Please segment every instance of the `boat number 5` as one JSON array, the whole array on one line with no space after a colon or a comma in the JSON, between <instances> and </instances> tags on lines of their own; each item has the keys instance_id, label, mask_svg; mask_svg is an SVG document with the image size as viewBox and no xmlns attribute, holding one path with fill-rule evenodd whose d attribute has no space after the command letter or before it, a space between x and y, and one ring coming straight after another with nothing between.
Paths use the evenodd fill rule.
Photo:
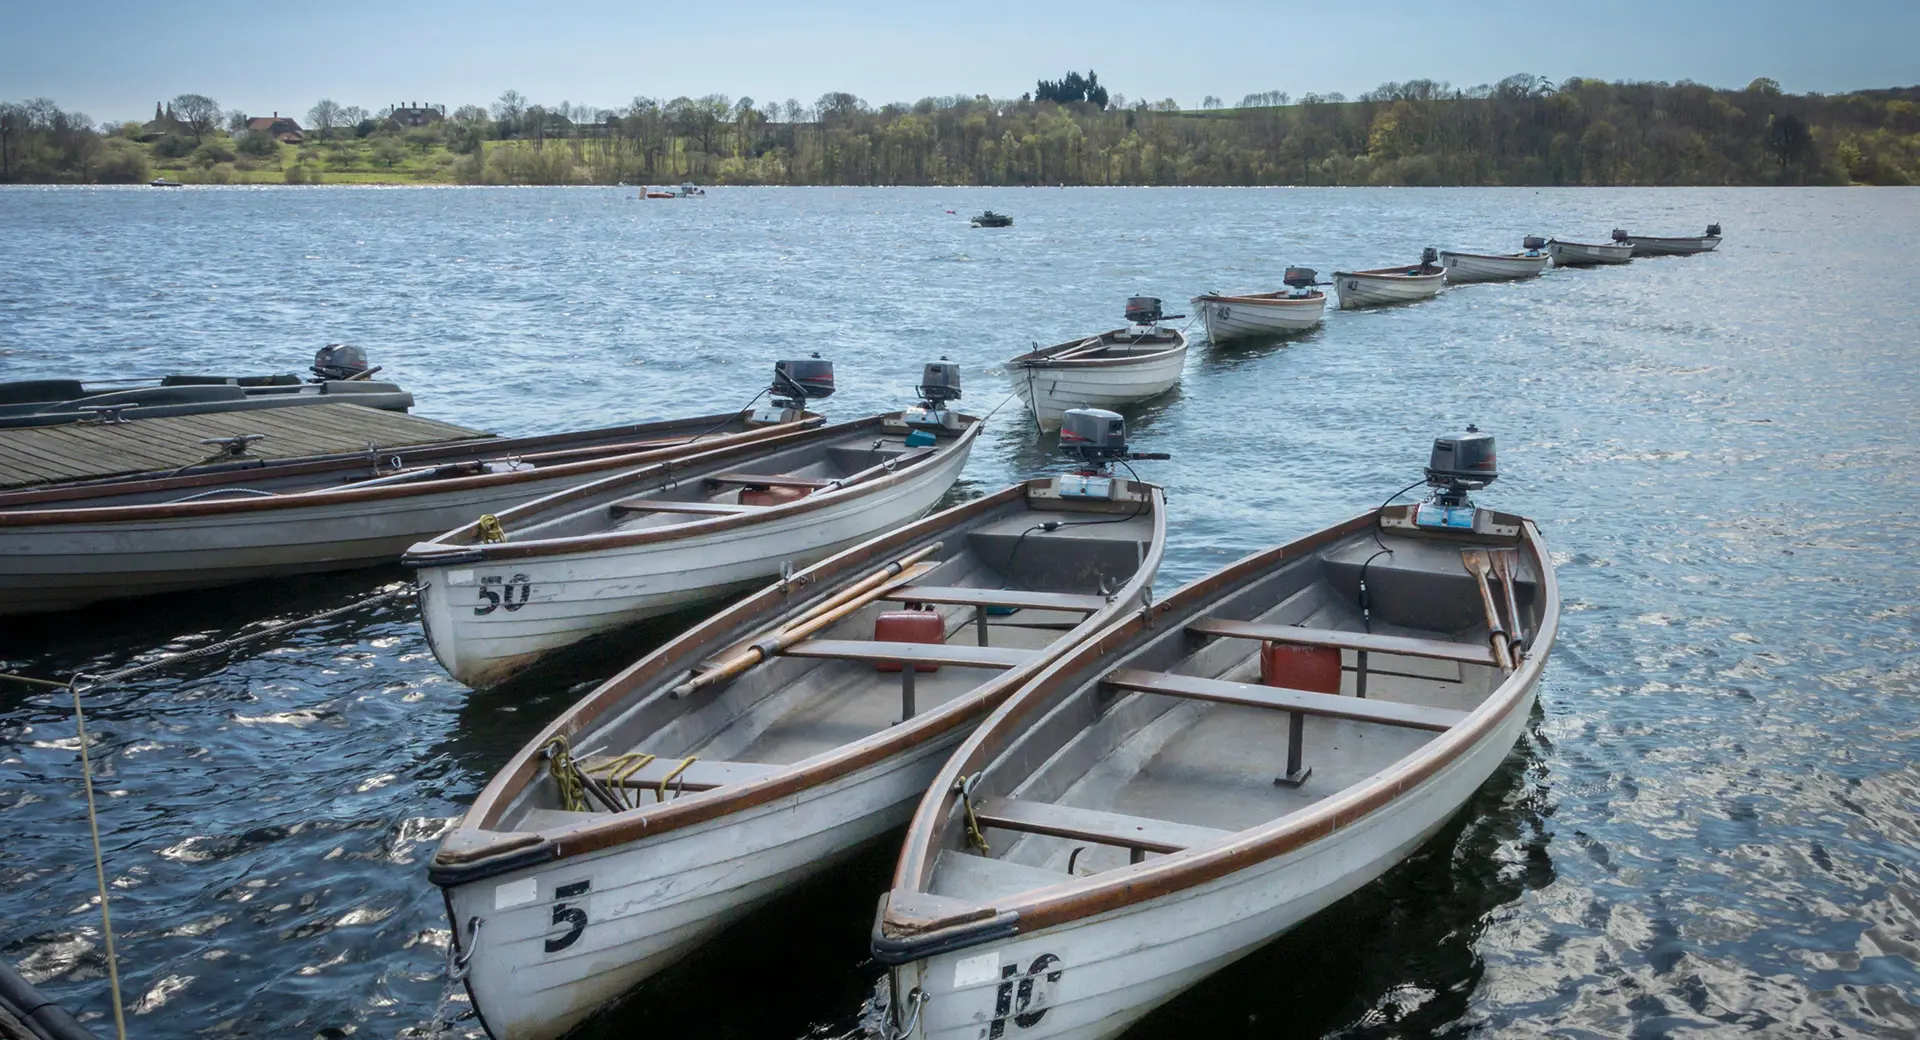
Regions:
<instances>
[{"instance_id":1,"label":"boat number 5","mask_svg":"<svg viewBox=\"0 0 1920 1040\"><path fill-rule=\"evenodd\" d=\"M567 949L578 941L588 923L585 898L590 890L590 879L558 886L555 890L555 901L551 907L551 927L566 929L559 934L545 939L544 948L547 953L555 953Z\"/></svg>"},{"instance_id":2,"label":"boat number 5","mask_svg":"<svg viewBox=\"0 0 1920 1040\"><path fill-rule=\"evenodd\" d=\"M1008 1018L1020 1029L1029 1029L1039 1024L1050 1007L1056 1002L1062 971L1057 966L1061 960L1053 954L1041 954L1023 974L1016 963L1001 967L1002 980L997 988L994 1015L987 1033L989 1040L996 1040L1004 1035Z\"/></svg>"},{"instance_id":3,"label":"boat number 5","mask_svg":"<svg viewBox=\"0 0 1920 1040\"><path fill-rule=\"evenodd\" d=\"M474 607L475 616L485 616L502 607L509 612L517 611L530 600L531 590L530 580L526 574L514 574L509 578L493 575L482 577L477 592L481 604Z\"/></svg>"}]
</instances>

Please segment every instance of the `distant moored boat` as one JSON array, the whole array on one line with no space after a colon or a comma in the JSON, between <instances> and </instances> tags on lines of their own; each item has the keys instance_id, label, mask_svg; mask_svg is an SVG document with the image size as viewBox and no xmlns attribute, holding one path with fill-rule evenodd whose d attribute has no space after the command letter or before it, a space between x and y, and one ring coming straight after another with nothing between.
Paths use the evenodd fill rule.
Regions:
<instances>
[{"instance_id":1,"label":"distant moored boat","mask_svg":"<svg viewBox=\"0 0 1920 1040\"><path fill-rule=\"evenodd\" d=\"M1281 336L1312 328L1322 320L1327 298L1323 291L1314 288L1316 272L1311 269L1289 267L1283 281L1290 289L1278 292L1234 295L1209 293L1193 298L1192 302L1204 322L1210 342L1217 344L1238 339Z\"/></svg>"},{"instance_id":2,"label":"distant moored boat","mask_svg":"<svg viewBox=\"0 0 1920 1040\"><path fill-rule=\"evenodd\" d=\"M971 222L973 227L1010 227L1013 223L1013 219L1010 215L998 214L988 209L980 215L973 218Z\"/></svg>"},{"instance_id":3,"label":"distant moored boat","mask_svg":"<svg viewBox=\"0 0 1920 1040\"><path fill-rule=\"evenodd\" d=\"M1424 250L1419 264L1410 266L1352 271L1336 271L1333 276L1338 290L1340 309L1356 309L1375 306L1414 302L1434 297L1442 287L1445 271L1437 264L1438 254L1433 247Z\"/></svg>"},{"instance_id":4,"label":"distant moored boat","mask_svg":"<svg viewBox=\"0 0 1920 1040\"><path fill-rule=\"evenodd\" d=\"M1690 255L1714 250L1721 241L1721 226L1715 223L1709 225L1702 236L1674 237L1632 236L1632 255L1636 257L1666 255Z\"/></svg>"},{"instance_id":5,"label":"distant moored boat","mask_svg":"<svg viewBox=\"0 0 1920 1040\"><path fill-rule=\"evenodd\" d=\"M1548 241L1548 252L1555 266L1586 266L1627 263L1634 256L1633 243L1622 238L1624 232L1616 231L1614 244L1603 244L1566 242L1555 239Z\"/></svg>"},{"instance_id":6,"label":"distant moored boat","mask_svg":"<svg viewBox=\"0 0 1920 1040\"><path fill-rule=\"evenodd\" d=\"M1549 257L1543 250L1547 243L1545 239L1530 235L1523 240L1524 252L1494 255L1444 251L1439 254L1447 282L1452 284L1523 279L1538 276L1548 267Z\"/></svg>"}]
</instances>

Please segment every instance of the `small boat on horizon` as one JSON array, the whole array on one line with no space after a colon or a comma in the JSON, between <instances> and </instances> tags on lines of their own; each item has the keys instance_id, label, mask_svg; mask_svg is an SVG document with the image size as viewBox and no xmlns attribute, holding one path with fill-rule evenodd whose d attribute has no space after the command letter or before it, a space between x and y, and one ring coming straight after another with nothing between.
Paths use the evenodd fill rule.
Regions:
<instances>
[{"instance_id":1,"label":"small boat on horizon","mask_svg":"<svg viewBox=\"0 0 1920 1040\"><path fill-rule=\"evenodd\" d=\"M970 223L974 227L986 227L990 228L1009 227L1013 225L1013 218L1009 215L995 213L990 209L972 218Z\"/></svg>"},{"instance_id":2,"label":"small boat on horizon","mask_svg":"<svg viewBox=\"0 0 1920 1040\"><path fill-rule=\"evenodd\" d=\"M1266 293L1244 294L1207 293L1190 300L1202 319L1210 343L1224 343L1242 339L1280 337L1313 328L1323 320L1327 296L1316 285L1333 284L1316 282L1317 272L1312 269L1289 267L1282 278L1287 290Z\"/></svg>"},{"instance_id":3,"label":"small boat on horizon","mask_svg":"<svg viewBox=\"0 0 1920 1040\"><path fill-rule=\"evenodd\" d=\"M1434 297L1442 289L1445 273L1438 263L1438 253L1434 247L1426 247L1417 265L1356 271L1335 271L1333 275L1338 292L1339 309L1357 309L1422 301Z\"/></svg>"},{"instance_id":4,"label":"small boat on horizon","mask_svg":"<svg viewBox=\"0 0 1920 1040\"><path fill-rule=\"evenodd\" d=\"M915 812L871 933L871 951L888 972L877 993L884 1035L910 1040L1106 1038L1394 868L1440 831L1502 766L1525 729L1557 634L1560 606L1551 560L1532 521L1472 505L1463 493L1494 478L1491 438L1469 434L1436 440L1428 472L1435 493L1419 505L1386 506L1236 562L1106 626L1021 687L952 754Z\"/></svg>"},{"instance_id":5,"label":"small boat on horizon","mask_svg":"<svg viewBox=\"0 0 1920 1040\"><path fill-rule=\"evenodd\" d=\"M1625 238L1625 232L1615 229L1613 242L1604 244L1571 242L1554 239L1548 241L1548 253L1554 265L1562 267L1624 264L1630 261L1634 255L1632 242Z\"/></svg>"},{"instance_id":6,"label":"small boat on horizon","mask_svg":"<svg viewBox=\"0 0 1920 1040\"><path fill-rule=\"evenodd\" d=\"M1439 254L1448 284L1458 284L1525 279L1540 275L1549 265L1550 257L1544 250L1548 243L1546 239L1536 236L1527 236L1523 241L1523 252L1511 254L1481 254L1442 250Z\"/></svg>"},{"instance_id":7,"label":"small boat on horizon","mask_svg":"<svg viewBox=\"0 0 1920 1040\"><path fill-rule=\"evenodd\" d=\"M490 686L584 639L750 588L922 516L944 496L963 470L983 422L952 410L940 393L959 387L957 366L942 361L927 367L933 393L918 407L675 457L572 487L470 522L410 547L400 561L417 572L421 619L431 651L450 675L473 688ZM788 382L776 404L791 410L832 392L831 363L816 359L782 363Z\"/></svg>"},{"instance_id":8,"label":"small boat on horizon","mask_svg":"<svg viewBox=\"0 0 1920 1040\"><path fill-rule=\"evenodd\" d=\"M149 186L166 188L173 187L180 187L185 186L180 182L157 176L148 182Z\"/></svg>"},{"instance_id":9,"label":"small boat on horizon","mask_svg":"<svg viewBox=\"0 0 1920 1040\"><path fill-rule=\"evenodd\" d=\"M1721 241L1721 226L1717 223L1707 225L1704 235L1680 237L1631 236L1634 257L1669 255L1691 255L1714 250Z\"/></svg>"},{"instance_id":10,"label":"small boat on horizon","mask_svg":"<svg viewBox=\"0 0 1920 1040\"><path fill-rule=\"evenodd\" d=\"M1076 412L1081 434L1062 443L1083 462L1076 474L1027 480L881 535L762 589L644 657L568 709L502 767L435 851L428 877L445 891L454 963L481 1022L494 1040L551 1040L751 913L906 821L950 751L999 703L1069 648L1140 607L1159 568L1165 536L1164 495L1158 486L1113 475L1107 464L1130 457L1118 414Z\"/></svg>"},{"instance_id":11,"label":"small boat on horizon","mask_svg":"<svg viewBox=\"0 0 1920 1040\"><path fill-rule=\"evenodd\" d=\"M1127 327L1034 350L1009 360L1007 366L1015 394L1027 404L1041 430L1059 429L1066 411L1076 408L1113 408L1151 399L1171 389L1181 379L1189 344L1182 332L1158 324L1183 315L1164 316L1159 297L1130 297L1125 310Z\"/></svg>"}]
</instances>

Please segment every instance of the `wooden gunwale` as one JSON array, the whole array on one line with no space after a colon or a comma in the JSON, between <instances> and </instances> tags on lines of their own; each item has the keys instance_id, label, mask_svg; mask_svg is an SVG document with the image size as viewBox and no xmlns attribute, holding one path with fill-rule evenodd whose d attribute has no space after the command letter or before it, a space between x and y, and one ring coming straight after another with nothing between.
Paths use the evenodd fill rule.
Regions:
<instances>
[{"instance_id":1,"label":"wooden gunwale","mask_svg":"<svg viewBox=\"0 0 1920 1040\"><path fill-rule=\"evenodd\" d=\"M690 630L621 672L562 714L526 744L486 786L447 838L433 860L453 865L473 863L493 854L524 852L528 834L492 830L512 799L541 770L540 749L555 736L576 737L622 706L634 690L654 686L708 658L713 650L735 644L752 619L769 612L786 594L786 588L820 588L833 579L859 580L873 564L891 559L904 548L1022 498L1045 480L1026 481L933 515L881 538L856 546L794 575L791 585L775 583ZM885 730L799 762L765 778L722 788L696 799L675 800L542 833L557 860L582 855L747 810L829 782L923 744L984 715L1047 663L1044 656L986 680L974 691ZM1114 619L1142 584L1142 576L1158 571L1165 541L1165 499L1159 488L1135 483L1132 488L1151 493L1153 524L1151 543L1133 578L1082 625L1092 631ZM762 617L756 628L776 619Z\"/></svg>"},{"instance_id":2,"label":"wooden gunwale","mask_svg":"<svg viewBox=\"0 0 1920 1040\"><path fill-rule=\"evenodd\" d=\"M1335 271L1332 277L1357 277L1394 278L1412 281L1423 279L1444 277L1444 270L1436 267L1430 272L1423 269L1415 272L1409 272L1408 267L1419 267L1423 265L1406 265L1398 267L1352 271Z\"/></svg>"},{"instance_id":3,"label":"wooden gunwale","mask_svg":"<svg viewBox=\"0 0 1920 1040\"><path fill-rule=\"evenodd\" d=\"M1536 256L1529 256L1525 251L1508 254L1481 254L1450 250L1440 251L1438 255L1443 259L1450 256L1473 259L1500 260L1529 260L1543 258L1547 256L1544 249Z\"/></svg>"},{"instance_id":4,"label":"wooden gunwale","mask_svg":"<svg viewBox=\"0 0 1920 1040\"><path fill-rule=\"evenodd\" d=\"M490 473L352 489L324 490L305 493L181 503L152 503L58 509L0 509L0 527L47 525L117 523L237 514L353 503L367 503L425 495L581 476L612 468L626 468L673 457L684 449L683 445L508 472ZM818 430L815 423L795 423L796 430L783 431L777 426L722 435L700 443L705 451L779 443ZM189 486L171 484L164 480L135 482L121 487L96 486L85 491L96 493L103 490L129 493ZM274 476L323 471L336 463L312 463L310 468L271 469L261 475ZM209 483L220 483L234 475L228 470ZM92 497L88 493L58 497ZM0 498L0 506L12 504Z\"/></svg>"},{"instance_id":5,"label":"wooden gunwale","mask_svg":"<svg viewBox=\"0 0 1920 1040\"><path fill-rule=\"evenodd\" d=\"M1327 294L1320 290L1313 290L1308 296L1294 297L1284 290L1270 293L1237 295L1205 294L1195 299L1200 302L1212 302L1260 306L1303 307L1312 305L1325 299Z\"/></svg>"},{"instance_id":6,"label":"wooden gunwale","mask_svg":"<svg viewBox=\"0 0 1920 1040\"><path fill-rule=\"evenodd\" d=\"M722 515L668 526L630 531L609 530L585 535L492 543L478 543L478 520L420 544L429 547L417 553L409 548L401 563L410 566L436 566L435 553L459 554L462 562L482 562L602 551L684 539L732 530L818 510L898 485L941 460L942 455L967 446L985 425L977 418L953 441L884 476L745 513ZM882 423L892 412L833 426L667 460L642 471L628 471L566 489L497 513L496 518L508 530L517 516L592 497L604 491L608 485L627 482L658 472L691 468L716 457L787 444L790 438L829 440Z\"/></svg>"},{"instance_id":7,"label":"wooden gunwale","mask_svg":"<svg viewBox=\"0 0 1920 1040\"><path fill-rule=\"evenodd\" d=\"M1164 359L1169 355L1189 347L1185 334L1176 330L1171 330L1176 342L1162 350L1120 358L1070 358L1056 361L1051 355L1084 344L1088 338L1101 338L1123 334L1125 330L1114 330L1095 337L1086 337L1018 356L1009 360L1008 365L1033 370L1105 367L1143 365ZM1108 346L1120 346L1125 344L1115 341Z\"/></svg>"},{"instance_id":8,"label":"wooden gunwale","mask_svg":"<svg viewBox=\"0 0 1920 1040\"><path fill-rule=\"evenodd\" d=\"M1559 600L1556 580L1534 523L1523 519L1523 541L1539 574L1544 613L1524 663L1457 725L1365 781L1308 808L1238 833L1234 840L1016 895L991 904L995 918L1011 919L1016 933L1026 933L1119 909L1203 884L1312 844L1382 808L1455 762L1509 715L1536 684L1557 635ZM944 819L954 779L983 767L985 757L1061 687L1099 681L1082 673L1107 653L1128 645L1144 628L1166 614L1217 598L1216 594L1288 559L1311 553L1378 522L1377 510L1277 548L1258 553L1183 588L1142 614L1118 621L1054 662L982 726L934 780L909 827L893 882L894 891L924 892L937 825ZM914 934L914 942L932 942L941 929Z\"/></svg>"}]
</instances>

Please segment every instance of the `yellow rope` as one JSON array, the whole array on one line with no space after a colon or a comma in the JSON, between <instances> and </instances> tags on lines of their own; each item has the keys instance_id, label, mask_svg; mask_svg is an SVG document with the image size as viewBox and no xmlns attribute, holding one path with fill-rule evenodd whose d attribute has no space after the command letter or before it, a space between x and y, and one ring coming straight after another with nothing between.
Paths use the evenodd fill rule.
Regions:
<instances>
[{"instance_id":1,"label":"yellow rope","mask_svg":"<svg viewBox=\"0 0 1920 1040\"><path fill-rule=\"evenodd\" d=\"M975 774L971 777L961 776L954 785L962 800L969 844L976 848L983 856L990 855L991 850L980 829L971 798L972 785L979 779L979 774Z\"/></svg>"},{"instance_id":2,"label":"yellow rope","mask_svg":"<svg viewBox=\"0 0 1920 1040\"><path fill-rule=\"evenodd\" d=\"M635 774L657 759L656 755L645 753L627 753L604 760L589 768L588 773L604 773L613 784L615 796L628 808L638 808L640 795L636 792L630 797L627 793L627 781Z\"/></svg>"},{"instance_id":3,"label":"yellow rope","mask_svg":"<svg viewBox=\"0 0 1920 1040\"><path fill-rule=\"evenodd\" d=\"M497 517L493 514L483 514L477 522L479 539L484 543L504 543L509 539Z\"/></svg>"},{"instance_id":4,"label":"yellow rope","mask_svg":"<svg viewBox=\"0 0 1920 1040\"><path fill-rule=\"evenodd\" d=\"M666 792L668 784L691 766L696 760L698 756L689 756L682 761L660 781L657 790L657 801L664 802L666 798Z\"/></svg>"},{"instance_id":5,"label":"yellow rope","mask_svg":"<svg viewBox=\"0 0 1920 1040\"><path fill-rule=\"evenodd\" d=\"M584 787L571 756L570 747L566 737L557 735L549 740L542 749L548 760L548 768L560 797L562 810L573 812L584 812L591 810L586 800Z\"/></svg>"},{"instance_id":6,"label":"yellow rope","mask_svg":"<svg viewBox=\"0 0 1920 1040\"><path fill-rule=\"evenodd\" d=\"M108 888L104 873L104 862L101 847L90 764L88 741L78 682L68 684L73 697L89 823L100 899L103 936L110 981L116 1034L119 1040L125 1040L126 1032L109 907Z\"/></svg>"}]
</instances>

